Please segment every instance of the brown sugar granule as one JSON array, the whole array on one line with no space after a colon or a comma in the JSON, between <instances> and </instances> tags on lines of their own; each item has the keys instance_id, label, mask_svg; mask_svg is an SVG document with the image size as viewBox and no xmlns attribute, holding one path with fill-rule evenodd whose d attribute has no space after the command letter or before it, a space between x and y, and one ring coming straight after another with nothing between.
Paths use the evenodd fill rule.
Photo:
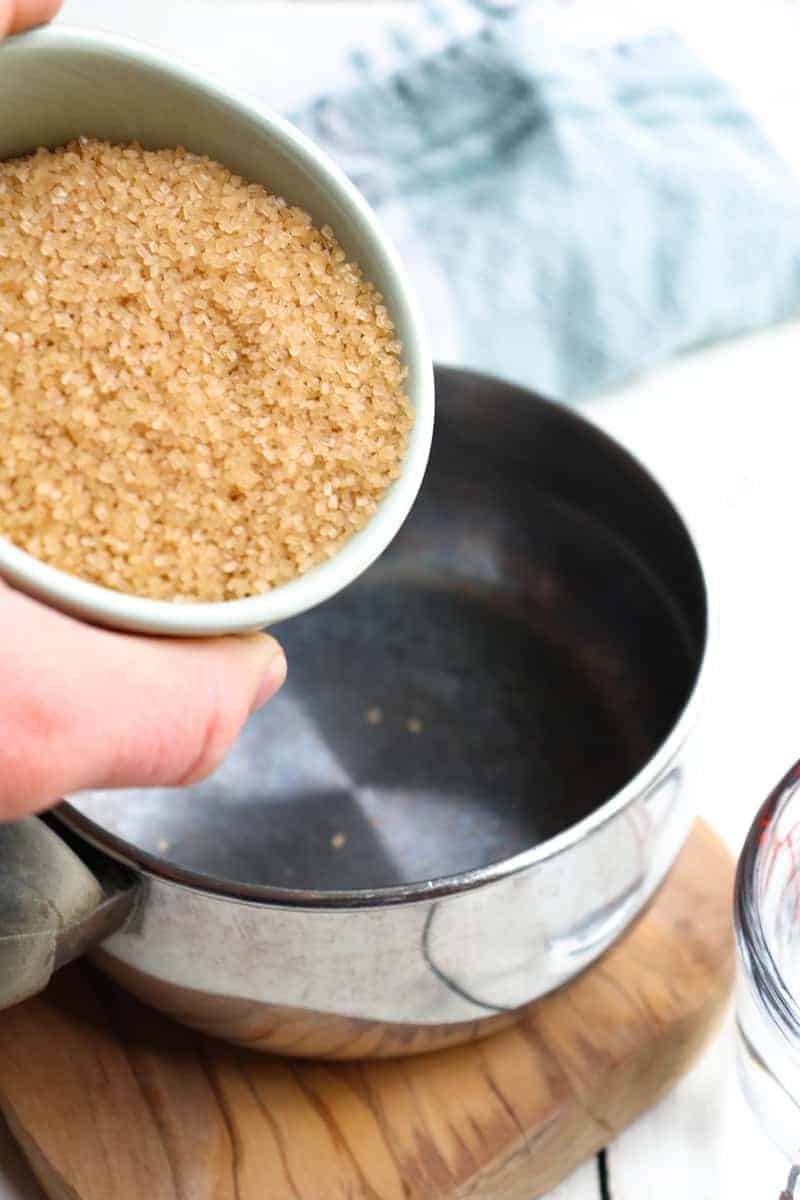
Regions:
<instances>
[{"instance_id":1,"label":"brown sugar granule","mask_svg":"<svg viewBox=\"0 0 800 1200\"><path fill-rule=\"evenodd\" d=\"M0 164L0 536L63 571L138 596L177 601L226 601L268 591L324 561L369 520L389 485L398 476L412 422L398 343L381 297L345 255L330 229L316 229L307 214L213 162L179 149L155 151L84 140Z\"/></svg>"}]
</instances>

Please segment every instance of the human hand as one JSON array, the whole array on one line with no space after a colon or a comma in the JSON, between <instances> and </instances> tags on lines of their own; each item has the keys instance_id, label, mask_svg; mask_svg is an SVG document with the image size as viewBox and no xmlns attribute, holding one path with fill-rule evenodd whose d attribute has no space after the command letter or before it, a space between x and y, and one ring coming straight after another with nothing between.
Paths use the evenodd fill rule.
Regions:
<instances>
[{"instance_id":1,"label":"human hand","mask_svg":"<svg viewBox=\"0 0 800 1200\"><path fill-rule=\"evenodd\" d=\"M272 638L263 635L186 640L148 638L103 631L56 612L0 583L0 820L12 820L49 806L64 794L95 787L183 786L205 777L221 762L248 716L276 692L286 676L284 652Z\"/></svg>"},{"instance_id":2,"label":"human hand","mask_svg":"<svg viewBox=\"0 0 800 1200\"><path fill-rule=\"evenodd\" d=\"M61 0L0 0L0 40L9 34L16 33L43 23L51 19L57 12L61 6Z\"/></svg>"}]
</instances>

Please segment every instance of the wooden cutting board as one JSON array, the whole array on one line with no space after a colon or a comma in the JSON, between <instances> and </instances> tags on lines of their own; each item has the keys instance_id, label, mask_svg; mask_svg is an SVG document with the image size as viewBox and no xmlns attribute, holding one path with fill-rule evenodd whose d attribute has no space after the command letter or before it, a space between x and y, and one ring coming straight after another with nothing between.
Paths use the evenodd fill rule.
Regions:
<instances>
[{"instance_id":1,"label":"wooden cutting board","mask_svg":"<svg viewBox=\"0 0 800 1200\"><path fill-rule=\"evenodd\" d=\"M575 981L527 1008L515 1025L476 1044L403 1060L337 1064L286 1060L249 1053L184 1030L138 1004L85 965L64 970L46 994L0 1016L0 1106L47 1194L57 1200L332 1200L535 1200L659 1098L693 1062L723 1013L734 973L731 922L732 862L709 828L699 822L669 877L644 915L602 959Z\"/></svg>"}]
</instances>

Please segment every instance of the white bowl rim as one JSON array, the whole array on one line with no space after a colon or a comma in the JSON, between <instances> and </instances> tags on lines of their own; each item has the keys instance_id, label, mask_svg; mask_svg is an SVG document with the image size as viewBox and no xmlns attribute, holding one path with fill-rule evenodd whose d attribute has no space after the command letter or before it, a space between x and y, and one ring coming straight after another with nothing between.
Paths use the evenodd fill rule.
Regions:
<instances>
[{"instance_id":1,"label":"white bowl rim","mask_svg":"<svg viewBox=\"0 0 800 1200\"><path fill-rule=\"evenodd\" d=\"M134 39L81 26L51 25L12 37L7 44L41 45L55 52L76 47L89 47L150 67L198 89L239 116L258 121L280 145L323 183L343 207L350 209L384 261L387 278L393 274L404 301L403 357L409 367L413 364L420 382L411 397L416 415L399 478L391 485L373 517L328 560L269 592L235 601L184 603L148 599L102 587L45 564L0 536L0 577L56 607L114 628L182 636L198 636L255 631L307 611L342 590L371 565L398 533L419 491L426 469L433 431L434 401L433 364L419 309L402 263L367 202L333 160L287 120L263 104L219 84L203 72Z\"/></svg>"}]
</instances>

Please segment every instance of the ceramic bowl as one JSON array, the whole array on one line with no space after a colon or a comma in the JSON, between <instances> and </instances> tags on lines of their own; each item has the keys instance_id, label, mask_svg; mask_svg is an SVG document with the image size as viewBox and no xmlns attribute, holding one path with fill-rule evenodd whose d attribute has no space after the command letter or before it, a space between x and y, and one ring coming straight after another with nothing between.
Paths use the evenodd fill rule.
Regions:
<instances>
[{"instance_id":1,"label":"ceramic bowl","mask_svg":"<svg viewBox=\"0 0 800 1200\"><path fill-rule=\"evenodd\" d=\"M103 588L50 567L0 538L0 574L16 587L60 609L97 624L139 632L199 636L256 630L309 609L341 590L363 572L391 542L412 506L425 472L432 434L434 402L432 365L420 317L398 258L364 199L326 155L279 116L214 84L203 76L144 45L104 33L54 25L8 40L0 49L0 160L27 153L42 145L56 147L82 135L118 142L137 141L151 149L179 145L217 160L245 178L260 183L306 210L317 225L331 224L344 249L382 293L401 342L408 371L407 392L415 410L415 423L400 475L385 496L373 518L328 561L266 594L229 602L186 604L149 600Z\"/></svg>"}]
</instances>

